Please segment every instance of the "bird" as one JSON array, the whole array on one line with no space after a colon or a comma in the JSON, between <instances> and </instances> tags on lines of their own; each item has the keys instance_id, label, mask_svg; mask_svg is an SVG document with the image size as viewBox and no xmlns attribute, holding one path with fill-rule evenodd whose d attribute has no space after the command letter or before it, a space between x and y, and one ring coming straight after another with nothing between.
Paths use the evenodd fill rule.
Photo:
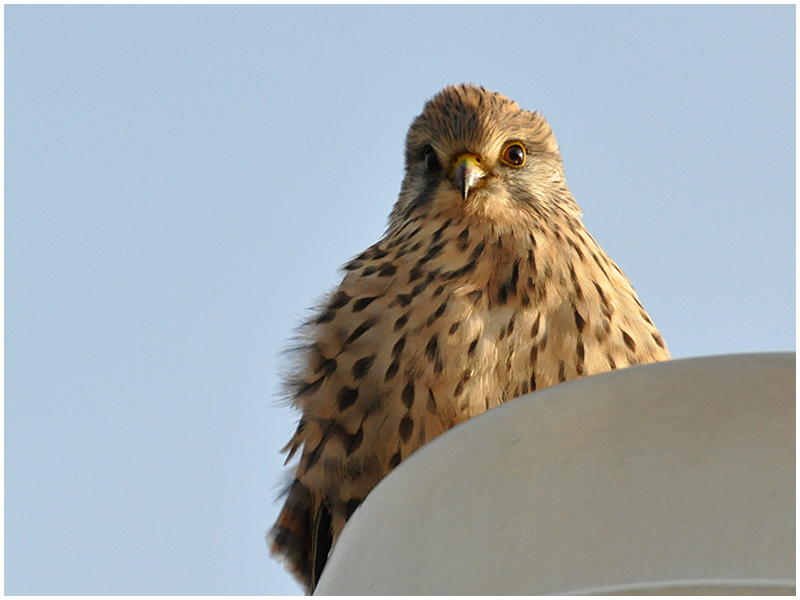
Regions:
<instances>
[{"instance_id":1,"label":"bird","mask_svg":"<svg viewBox=\"0 0 800 600\"><path fill-rule=\"evenodd\" d=\"M329 554L348 519L376 485L413 452L454 426L519 396L571 380L636 365L671 359L667 346L622 270L609 258L583 226L582 213L567 186L558 145L547 121L537 112L527 111L505 96L471 84L447 86L427 102L408 130L405 148L405 174L383 238L344 265L342 282L324 299L300 329L294 364L286 378L286 396L300 414L299 425L285 448L287 463L299 455L282 510L267 537L271 552L296 577L308 594L314 591Z\"/></svg>"}]
</instances>

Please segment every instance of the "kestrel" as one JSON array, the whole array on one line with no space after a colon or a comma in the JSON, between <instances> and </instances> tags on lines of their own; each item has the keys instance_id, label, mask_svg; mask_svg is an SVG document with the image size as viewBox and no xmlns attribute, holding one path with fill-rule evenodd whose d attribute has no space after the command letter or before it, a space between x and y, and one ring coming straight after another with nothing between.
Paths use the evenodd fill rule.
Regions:
<instances>
[{"instance_id":1,"label":"kestrel","mask_svg":"<svg viewBox=\"0 0 800 600\"><path fill-rule=\"evenodd\" d=\"M538 113L526 111L505 96L471 85L449 86L429 101L410 127L405 148L405 176L384 237L344 266L345 277L301 330L304 343L288 386L292 404L302 413L298 427L284 451L301 456L282 511L269 535L271 551L312 593L334 543L348 519L376 484L419 447L463 421L521 395L579 377L671 358L666 345L622 271L603 251L582 225L580 210L566 184L558 146L548 123Z\"/></svg>"}]
</instances>

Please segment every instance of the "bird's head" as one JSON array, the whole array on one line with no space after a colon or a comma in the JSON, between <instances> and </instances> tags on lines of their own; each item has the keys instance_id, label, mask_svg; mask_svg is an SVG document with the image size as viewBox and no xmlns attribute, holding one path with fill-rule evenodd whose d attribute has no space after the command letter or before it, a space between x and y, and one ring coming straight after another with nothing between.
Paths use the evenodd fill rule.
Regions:
<instances>
[{"instance_id":1,"label":"bird's head","mask_svg":"<svg viewBox=\"0 0 800 600\"><path fill-rule=\"evenodd\" d=\"M406 144L405 167L406 172L400 197L390 219L395 224L413 217L418 211L433 211L452 216L466 215L499 224L512 224L561 210L581 215L565 184L558 146L547 121L539 113L522 110L517 103L500 94L470 85L448 86L429 101L410 127Z\"/></svg>"}]
</instances>

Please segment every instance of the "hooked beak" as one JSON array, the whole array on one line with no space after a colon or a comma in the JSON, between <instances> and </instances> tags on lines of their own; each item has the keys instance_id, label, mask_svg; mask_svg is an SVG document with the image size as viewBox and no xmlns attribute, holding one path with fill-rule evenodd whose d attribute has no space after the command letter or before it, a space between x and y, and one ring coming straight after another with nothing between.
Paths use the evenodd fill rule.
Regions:
<instances>
[{"instance_id":1,"label":"hooked beak","mask_svg":"<svg viewBox=\"0 0 800 600\"><path fill-rule=\"evenodd\" d=\"M479 157L473 154L462 154L456 161L452 179L455 185L460 192L463 199L466 200L469 192L479 180L486 176L486 172L481 168Z\"/></svg>"}]
</instances>

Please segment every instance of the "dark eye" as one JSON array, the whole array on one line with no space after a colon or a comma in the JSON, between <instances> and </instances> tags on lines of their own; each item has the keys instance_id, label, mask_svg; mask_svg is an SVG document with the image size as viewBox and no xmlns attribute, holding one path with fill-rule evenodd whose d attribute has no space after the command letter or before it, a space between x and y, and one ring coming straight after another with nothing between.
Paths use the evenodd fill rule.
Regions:
<instances>
[{"instance_id":1,"label":"dark eye","mask_svg":"<svg viewBox=\"0 0 800 600\"><path fill-rule=\"evenodd\" d=\"M511 166L520 167L524 165L526 158L524 147L518 143L513 143L508 145L507 145L503 151L502 158L503 162Z\"/></svg>"},{"instance_id":2,"label":"dark eye","mask_svg":"<svg viewBox=\"0 0 800 600\"><path fill-rule=\"evenodd\" d=\"M439 171L441 168L441 166L435 151L432 148L428 147L425 153L424 158L424 163L426 170L430 172Z\"/></svg>"}]
</instances>

